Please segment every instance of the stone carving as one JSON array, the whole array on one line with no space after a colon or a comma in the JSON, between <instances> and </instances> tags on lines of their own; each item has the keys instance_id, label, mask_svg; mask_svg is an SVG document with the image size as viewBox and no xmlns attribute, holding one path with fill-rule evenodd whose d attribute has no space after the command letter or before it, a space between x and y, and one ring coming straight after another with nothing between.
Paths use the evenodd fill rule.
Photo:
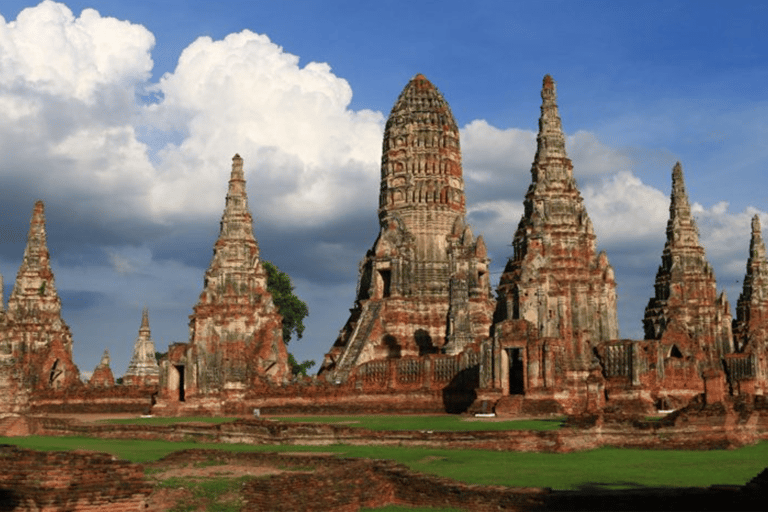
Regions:
<instances>
[{"instance_id":1,"label":"stone carving","mask_svg":"<svg viewBox=\"0 0 768 512\"><path fill-rule=\"evenodd\" d=\"M142 312L142 321L134 347L133 354L127 370L123 377L123 384L131 386L140 386L157 385L159 382L160 368L157 362L155 352L155 346L151 336L148 312L146 306Z\"/></svg>"},{"instance_id":2,"label":"stone carving","mask_svg":"<svg viewBox=\"0 0 768 512\"><path fill-rule=\"evenodd\" d=\"M366 362L383 358L420 357L439 352L456 354L487 336L491 322L493 306L488 275L488 260L482 236L475 239L465 220L465 201L458 127L447 103L435 86L419 73L408 83L397 100L389 116L384 133L379 204L380 233L374 245L362 261L356 301L349 320L325 359L320 372L333 381L344 382L353 370Z\"/></svg>"},{"instance_id":3,"label":"stone carving","mask_svg":"<svg viewBox=\"0 0 768 512\"><path fill-rule=\"evenodd\" d=\"M81 386L79 371L72 358L72 338L69 328L61 316L61 301L56 290L54 277L51 267L46 235L44 205L42 201L37 201L33 209L25 251L7 307L0 311L0 390L10 399L0 401L0 412L20 410L26 405L30 392L53 389L61 389Z\"/></svg>"},{"instance_id":4,"label":"stone carving","mask_svg":"<svg viewBox=\"0 0 768 512\"><path fill-rule=\"evenodd\" d=\"M267 275L260 262L258 245L253 233L252 217L248 207L242 157L234 155L225 208L220 225L220 233L213 249L213 256L204 278L204 288L190 318L190 343L171 345L169 359L164 364L161 386L165 387L166 396L187 400L196 396L213 395L226 391L244 391L252 388L257 379L263 378L275 383L283 382L290 374L285 346L282 339L282 320L267 288Z\"/></svg>"}]
</instances>

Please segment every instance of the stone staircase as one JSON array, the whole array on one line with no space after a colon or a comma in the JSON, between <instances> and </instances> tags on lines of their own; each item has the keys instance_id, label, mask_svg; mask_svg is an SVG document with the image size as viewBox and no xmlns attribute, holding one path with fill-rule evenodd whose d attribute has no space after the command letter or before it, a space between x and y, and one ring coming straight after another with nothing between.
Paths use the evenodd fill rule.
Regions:
<instances>
[{"instance_id":1,"label":"stone staircase","mask_svg":"<svg viewBox=\"0 0 768 512\"><path fill-rule=\"evenodd\" d=\"M338 382L342 382L346 381L360 354L373 328L374 323L377 318L384 302L368 302L363 305L362 312L351 337L346 349L343 353L334 373L334 380Z\"/></svg>"}]
</instances>

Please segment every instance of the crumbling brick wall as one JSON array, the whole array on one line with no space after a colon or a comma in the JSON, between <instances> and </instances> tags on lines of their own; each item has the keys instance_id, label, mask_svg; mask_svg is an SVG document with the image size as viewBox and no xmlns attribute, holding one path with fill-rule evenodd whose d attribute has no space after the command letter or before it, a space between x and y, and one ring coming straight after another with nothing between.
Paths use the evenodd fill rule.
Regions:
<instances>
[{"instance_id":1,"label":"crumbling brick wall","mask_svg":"<svg viewBox=\"0 0 768 512\"><path fill-rule=\"evenodd\" d=\"M147 498L153 487L144 479L143 466L125 461L119 460L108 454L85 452L39 452L0 444L0 463L3 469L0 473L0 510L26 511L59 510L84 512L97 511L123 512L143 510Z\"/></svg>"}]
</instances>

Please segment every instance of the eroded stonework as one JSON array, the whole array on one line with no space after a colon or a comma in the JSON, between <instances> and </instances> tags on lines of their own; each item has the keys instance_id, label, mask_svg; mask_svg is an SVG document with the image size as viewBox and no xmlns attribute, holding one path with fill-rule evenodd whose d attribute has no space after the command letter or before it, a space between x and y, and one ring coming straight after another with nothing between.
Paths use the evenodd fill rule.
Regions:
<instances>
[{"instance_id":1,"label":"eroded stonework","mask_svg":"<svg viewBox=\"0 0 768 512\"><path fill-rule=\"evenodd\" d=\"M458 126L443 96L423 75L416 75L405 87L391 111L384 132L379 207L380 232L376 241L361 263L361 272L356 300L349 319L322 365L320 373L332 381L343 383L356 368L369 361L406 358L417 358L439 353L455 355L486 337L491 323L493 307L488 274L488 258L482 237L475 238L465 219L466 212Z\"/></svg>"},{"instance_id":2,"label":"eroded stonework","mask_svg":"<svg viewBox=\"0 0 768 512\"><path fill-rule=\"evenodd\" d=\"M134 346L133 354L127 370L123 377L123 385L138 386L157 385L159 382L160 368L157 362L154 343L151 337L148 309L145 307L142 312L142 320Z\"/></svg>"},{"instance_id":3,"label":"eroded stonework","mask_svg":"<svg viewBox=\"0 0 768 512\"><path fill-rule=\"evenodd\" d=\"M197 396L215 395L227 391L244 391L251 388L257 379L262 378L274 383L283 382L290 373L287 361L287 352L282 339L282 319L267 288L267 275L260 262L258 245L253 233L252 217L248 207L242 157L234 155L225 208L220 225L220 234L214 246L212 260L205 274L203 290L190 318L190 339L188 344L173 345L163 367L161 385L167 398L173 400L188 400Z\"/></svg>"},{"instance_id":4,"label":"eroded stonework","mask_svg":"<svg viewBox=\"0 0 768 512\"><path fill-rule=\"evenodd\" d=\"M748 392L760 394L768 394L768 260L759 217L755 214L751 223L751 239L742 292L737 302L736 317L733 322L735 353L726 356L726 366L730 383L735 392Z\"/></svg>"},{"instance_id":5,"label":"eroded stonework","mask_svg":"<svg viewBox=\"0 0 768 512\"><path fill-rule=\"evenodd\" d=\"M81 386L79 371L72 358L72 338L69 328L61 316L61 301L56 290L46 239L44 206L42 200L34 204L24 256L6 309L0 312L0 388L4 397L0 404L0 413L25 409L30 392L63 389Z\"/></svg>"},{"instance_id":6,"label":"eroded stonework","mask_svg":"<svg viewBox=\"0 0 768 512\"><path fill-rule=\"evenodd\" d=\"M571 409L585 405L591 396L596 402L590 405L596 407L601 399L599 371L593 360L593 347L604 341L618 338L615 274L604 252L598 253L596 237L573 174L573 166L565 151L565 139L556 101L555 83L548 74L543 80L541 113L536 152L531 170L532 180L524 201L524 212L513 239L514 255L508 262L500 280L493 338L488 341L484 350L481 387L497 390L504 397L551 402L549 407ZM520 408L523 404L517 403L513 407Z\"/></svg>"},{"instance_id":7,"label":"eroded stonework","mask_svg":"<svg viewBox=\"0 0 768 512\"><path fill-rule=\"evenodd\" d=\"M682 167L679 162L673 167L670 216L667 226L667 239L662 255L662 262L657 273L655 287L655 296L650 299L643 322L646 339L663 340L672 333L689 338L685 345L691 345L690 349L700 351L707 363L717 366L724 355L733 351L730 309L724 292L718 295L714 272L706 257L698 238L698 229L694 220L685 187Z\"/></svg>"}]
</instances>

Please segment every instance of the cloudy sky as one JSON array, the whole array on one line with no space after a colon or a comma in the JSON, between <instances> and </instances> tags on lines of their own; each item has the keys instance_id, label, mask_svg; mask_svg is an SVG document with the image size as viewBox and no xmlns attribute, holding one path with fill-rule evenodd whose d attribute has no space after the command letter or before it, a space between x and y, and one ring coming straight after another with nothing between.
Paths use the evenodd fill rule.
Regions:
<instances>
[{"instance_id":1,"label":"cloudy sky","mask_svg":"<svg viewBox=\"0 0 768 512\"><path fill-rule=\"evenodd\" d=\"M601 245L617 272L621 336L637 339L663 246L672 165L681 160L708 257L733 306L738 298L749 244L749 219L757 212L768 225L765 173L768 169L768 3L756 2L475 1L200 1L196 0L68 2L5 0L0 5L0 265L7 299L21 259L34 200L46 201L49 247L65 320L73 330L75 361L85 373L92 370L108 347L116 376L127 369L144 304L149 307L153 337L159 350L188 337L187 319L200 291L222 213L232 155L242 154L261 255L289 273L310 310L305 336L289 345L298 358L321 360L345 321L354 297L359 262L376 238L380 153L384 121L401 90L412 76L422 72L443 92L460 126L469 219L476 233L485 234L496 281L507 259L530 177L543 74L555 77L569 155Z\"/></svg>"}]
</instances>

